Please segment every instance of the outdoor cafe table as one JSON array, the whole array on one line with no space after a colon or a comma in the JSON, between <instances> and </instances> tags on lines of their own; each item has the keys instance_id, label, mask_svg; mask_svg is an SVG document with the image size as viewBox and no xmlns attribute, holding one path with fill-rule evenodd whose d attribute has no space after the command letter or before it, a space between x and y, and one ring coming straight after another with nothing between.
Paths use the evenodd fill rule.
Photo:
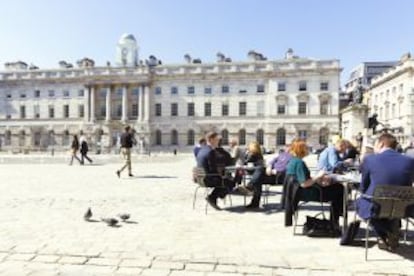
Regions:
<instances>
[{"instance_id":1,"label":"outdoor cafe table","mask_svg":"<svg viewBox=\"0 0 414 276\"><path fill-rule=\"evenodd\" d=\"M337 174L329 174L330 177L335 181L343 185L344 189L343 198L343 223L342 230L344 234L346 230L348 225L348 201L349 193L353 190L351 189L355 189L360 186L359 185L361 181L361 175L358 171L353 173L348 173L343 175Z\"/></svg>"}]
</instances>

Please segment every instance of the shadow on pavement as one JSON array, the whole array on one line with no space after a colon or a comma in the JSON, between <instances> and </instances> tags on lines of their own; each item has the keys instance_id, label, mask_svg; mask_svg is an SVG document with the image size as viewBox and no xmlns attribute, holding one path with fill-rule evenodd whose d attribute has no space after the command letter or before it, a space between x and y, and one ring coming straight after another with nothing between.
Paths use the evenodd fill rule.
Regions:
<instances>
[{"instance_id":1,"label":"shadow on pavement","mask_svg":"<svg viewBox=\"0 0 414 276\"><path fill-rule=\"evenodd\" d=\"M169 176L153 175L145 175L143 176L137 176L131 177L128 179L141 178L149 178L164 179L168 179L179 178L175 176Z\"/></svg>"}]
</instances>

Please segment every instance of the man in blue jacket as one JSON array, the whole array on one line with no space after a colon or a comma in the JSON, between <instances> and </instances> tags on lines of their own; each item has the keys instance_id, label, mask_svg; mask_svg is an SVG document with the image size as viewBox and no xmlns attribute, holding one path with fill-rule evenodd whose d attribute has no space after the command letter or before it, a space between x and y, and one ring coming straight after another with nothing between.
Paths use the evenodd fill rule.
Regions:
<instances>
[{"instance_id":1,"label":"man in blue jacket","mask_svg":"<svg viewBox=\"0 0 414 276\"><path fill-rule=\"evenodd\" d=\"M398 219L371 219L374 214L373 204L369 197L372 196L376 186L381 185L412 186L414 178L414 160L395 151L397 144L396 138L390 134L386 133L379 137L375 145L374 150L376 154L370 155L365 157L361 167L362 173L361 190L363 194L368 196L361 196L357 201L357 214L363 219L370 219L374 228L378 235L385 244L384 249L393 250L398 246L400 222Z\"/></svg>"}]
</instances>

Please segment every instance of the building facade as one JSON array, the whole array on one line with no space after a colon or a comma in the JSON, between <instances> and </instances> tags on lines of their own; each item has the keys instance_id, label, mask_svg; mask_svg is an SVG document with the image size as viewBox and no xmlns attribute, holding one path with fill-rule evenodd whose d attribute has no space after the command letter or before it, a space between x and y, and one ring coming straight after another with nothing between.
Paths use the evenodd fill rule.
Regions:
<instances>
[{"instance_id":1,"label":"building facade","mask_svg":"<svg viewBox=\"0 0 414 276\"><path fill-rule=\"evenodd\" d=\"M410 54L406 54L401 59L399 63L393 68L381 74L373 79L370 87L367 93L368 95L367 102L369 109L369 115L378 114L377 120L382 124L376 128L378 129L385 128L392 132L398 139L402 145L405 145L413 139L414 135L414 60Z\"/></svg>"},{"instance_id":2,"label":"building facade","mask_svg":"<svg viewBox=\"0 0 414 276\"><path fill-rule=\"evenodd\" d=\"M0 139L2 148L23 150L68 149L72 134L84 133L93 147L99 147L106 153L119 146L119 136L126 124L134 128L140 149L160 151L175 148L183 150L191 148L204 133L210 130L218 131L223 136L223 144L227 144L230 137L236 136L242 146L255 139L267 148L278 148L296 137L306 138L313 147L327 143L330 135L339 133L338 117L339 77L341 70L339 60L318 60L296 57L290 49L284 58L279 60L270 60L251 50L248 56L250 60L236 63L219 52L216 63L203 63L186 55L186 64L164 65L152 55L146 62L138 62L138 47L133 35L123 35L117 46L115 66L108 64L102 67L96 66L92 60L86 58L79 61L77 69L67 62L60 62L60 68L51 70L31 69L21 62L7 64L5 71L0 72Z\"/></svg>"}]
</instances>

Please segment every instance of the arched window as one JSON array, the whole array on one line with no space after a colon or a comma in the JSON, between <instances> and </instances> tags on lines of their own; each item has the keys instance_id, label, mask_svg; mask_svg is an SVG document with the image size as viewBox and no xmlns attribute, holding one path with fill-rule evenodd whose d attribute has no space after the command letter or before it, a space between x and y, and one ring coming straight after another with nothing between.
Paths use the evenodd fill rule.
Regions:
<instances>
[{"instance_id":1,"label":"arched window","mask_svg":"<svg viewBox=\"0 0 414 276\"><path fill-rule=\"evenodd\" d=\"M258 131L257 129L256 136L256 141L261 145L265 144L264 143L264 133L263 129L259 129Z\"/></svg>"},{"instance_id":2,"label":"arched window","mask_svg":"<svg viewBox=\"0 0 414 276\"><path fill-rule=\"evenodd\" d=\"M19 146L21 147L25 146L25 135L26 135L24 130L21 130L19 133Z\"/></svg>"},{"instance_id":3,"label":"arched window","mask_svg":"<svg viewBox=\"0 0 414 276\"><path fill-rule=\"evenodd\" d=\"M175 129L171 131L171 145L178 145L178 134L177 129L176 131Z\"/></svg>"},{"instance_id":4,"label":"arched window","mask_svg":"<svg viewBox=\"0 0 414 276\"><path fill-rule=\"evenodd\" d=\"M221 139L221 144L224 145L228 145L229 143L229 133L227 129L225 129L221 131L222 141Z\"/></svg>"},{"instance_id":5,"label":"arched window","mask_svg":"<svg viewBox=\"0 0 414 276\"><path fill-rule=\"evenodd\" d=\"M238 141L239 139L239 144L242 145L246 145L246 133L245 129L241 129L240 131L239 129Z\"/></svg>"},{"instance_id":6,"label":"arched window","mask_svg":"<svg viewBox=\"0 0 414 276\"><path fill-rule=\"evenodd\" d=\"M326 128L321 128L319 132L319 144L323 145L327 145L328 143L329 134L329 130Z\"/></svg>"},{"instance_id":7,"label":"arched window","mask_svg":"<svg viewBox=\"0 0 414 276\"><path fill-rule=\"evenodd\" d=\"M286 145L286 130L283 128L279 128L276 133L276 145L280 146L281 145Z\"/></svg>"},{"instance_id":8,"label":"arched window","mask_svg":"<svg viewBox=\"0 0 414 276\"><path fill-rule=\"evenodd\" d=\"M195 143L195 135L194 130L190 129L189 131L188 129L187 136L187 145L194 145Z\"/></svg>"},{"instance_id":9,"label":"arched window","mask_svg":"<svg viewBox=\"0 0 414 276\"><path fill-rule=\"evenodd\" d=\"M155 133L155 144L158 145L162 145L162 134L160 130L156 130Z\"/></svg>"},{"instance_id":10,"label":"arched window","mask_svg":"<svg viewBox=\"0 0 414 276\"><path fill-rule=\"evenodd\" d=\"M11 131L9 130L8 129L5 133L5 139L4 144L7 146L11 145Z\"/></svg>"}]
</instances>

